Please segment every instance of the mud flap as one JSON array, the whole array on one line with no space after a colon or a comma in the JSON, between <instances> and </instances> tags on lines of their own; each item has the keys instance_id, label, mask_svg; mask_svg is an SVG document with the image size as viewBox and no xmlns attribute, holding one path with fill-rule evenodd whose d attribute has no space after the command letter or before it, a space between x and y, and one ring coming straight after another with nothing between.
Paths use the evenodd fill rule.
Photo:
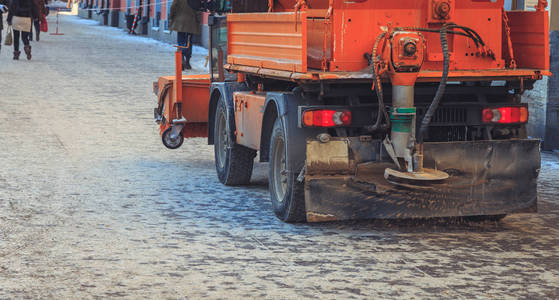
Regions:
<instances>
[{"instance_id":1,"label":"mud flap","mask_svg":"<svg viewBox=\"0 0 559 300\"><path fill-rule=\"evenodd\" d=\"M320 169L323 165L316 162L316 157L308 159L314 155L307 150L307 163L306 167L309 172L305 177L305 191L307 218L309 222L340 220L377 218L382 219L492 215L507 214L521 212L535 212L537 207L537 179L540 168L540 140L519 140L429 143L425 144L425 165L430 168L442 170L450 174L450 178L442 182L418 186L402 183L397 185L386 181L383 176L385 168L394 166L389 162L383 162L379 146L374 143L368 146L356 139L348 138L347 142L350 159L344 171L337 167L337 174L331 174L332 169ZM359 161L362 153L377 153L369 157L370 161ZM341 166L339 160L343 155L333 153L337 158L337 166ZM321 152L322 160L326 162L331 160Z\"/></svg>"}]
</instances>

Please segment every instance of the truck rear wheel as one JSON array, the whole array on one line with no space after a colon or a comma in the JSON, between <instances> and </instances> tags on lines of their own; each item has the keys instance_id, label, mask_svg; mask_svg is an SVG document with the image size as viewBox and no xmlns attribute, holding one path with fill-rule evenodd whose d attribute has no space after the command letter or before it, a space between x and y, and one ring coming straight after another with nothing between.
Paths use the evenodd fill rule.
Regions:
<instances>
[{"instance_id":1,"label":"truck rear wheel","mask_svg":"<svg viewBox=\"0 0 559 300\"><path fill-rule=\"evenodd\" d=\"M216 169L218 177L221 183L232 186L239 185L244 185L249 183L252 174L254 159L256 155L256 151L234 143L231 138L231 130L228 124L227 112L226 105L222 97L218 103L215 116L214 133L214 149Z\"/></svg>"},{"instance_id":2,"label":"truck rear wheel","mask_svg":"<svg viewBox=\"0 0 559 300\"><path fill-rule=\"evenodd\" d=\"M287 138L286 133L283 127L280 119L277 119L273 127L270 144L269 183L269 188L271 196L271 200L274 212L279 219L286 222L302 222L306 221L304 197L304 184L297 181L297 175L287 171L287 159L288 155Z\"/></svg>"}]
</instances>

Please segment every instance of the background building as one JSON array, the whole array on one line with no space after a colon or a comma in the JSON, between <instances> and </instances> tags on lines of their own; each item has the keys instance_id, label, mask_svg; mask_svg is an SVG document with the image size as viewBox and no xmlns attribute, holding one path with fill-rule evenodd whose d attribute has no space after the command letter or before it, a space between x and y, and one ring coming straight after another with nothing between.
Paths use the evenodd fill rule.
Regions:
<instances>
[{"instance_id":1,"label":"background building","mask_svg":"<svg viewBox=\"0 0 559 300\"><path fill-rule=\"evenodd\" d=\"M78 15L83 18L95 19L104 25L123 28L128 28L133 21L134 17L141 7L141 13L135 33L139 35L145 35L155 39L172 43L176 42L176 33L169 31L169 11L173 0L82 0L79 6ZM194 39L194 42L207 48L208 32L208 27L207 22L209 13L202 13L201 19L202 35Z\"/></svg>"}]
</instances>

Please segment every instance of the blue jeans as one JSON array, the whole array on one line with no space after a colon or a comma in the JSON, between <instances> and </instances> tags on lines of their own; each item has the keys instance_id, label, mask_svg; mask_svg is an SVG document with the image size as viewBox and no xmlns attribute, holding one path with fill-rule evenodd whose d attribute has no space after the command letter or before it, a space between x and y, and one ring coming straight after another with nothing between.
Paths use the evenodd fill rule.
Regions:
<instances>
[{"instance_id":1,"label":"blue jeans","mask_svg":"<svg viewBox=\"0 0 559 300\"><path fill-rule=\"evenodd\" d=\"M187 48L183 48L182 50L182 54L184 58L188 60L191 57L192 53L192 44L191 40L192 38L192 34L185 32L177 32L177 44L180 46L187 46L189 40L191 45Z\"/></svg>"}]
</instances>

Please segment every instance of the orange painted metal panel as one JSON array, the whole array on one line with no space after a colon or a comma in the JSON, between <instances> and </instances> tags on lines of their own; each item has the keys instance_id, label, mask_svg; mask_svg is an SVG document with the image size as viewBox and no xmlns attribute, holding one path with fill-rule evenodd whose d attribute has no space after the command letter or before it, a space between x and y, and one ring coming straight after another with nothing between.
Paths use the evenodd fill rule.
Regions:
<instances>
[{"instance_id":1,"label":"orange painted metal panel","mask_svg":"<svg viewBox=\"0 0 559 300\"><path fill-rule=\"evenodd\" d=\"M187 122L182 130L185 137L203 137L207 136L207 128L209 104L209 87L211 83L209 74L204 74L200 75L191 75L182 77L182 115L186 118ZM164 99L165 103L163 114L164 118L168 121L177 118L177 101L174 90L172 87L175 81L175 76L164 76L159 78L158 83L158 90L162 92L167 85L169 89ZM161 133L170 126L169 121L164 124L162 123L160 129Z\"/></svg>"},{"instance_id":2,"label":"orange painted metal panel","mask_svg":"<svg viewBox=\"0 0 559 300\"><path fill-rule=\"evenodd\" d=\"M275 69L302 72L307 72L306 50L307 18L305 13L276 13L270 14L264 13L228 14L228 63Z\"/></svg>"},{"instance_id":3,"label":"orange painted metal panel","mask_svg":"<svg viewBox=\"0 0 559 300\"><path fill-rule=\"evenodd\" d=\"M549 41L549 19L547 11L513 11L508 13L510 23L512 44L514 54L518 67L525 68L538 68L544 70L550 70L549 50L550 46Z\"/></svg>"},{"instance_id":4,"label":"orange painted metal panel","mask_svg":"<svg viewBox=\"0 0 559 300\"><path fill-rule=\"evenodd\" d=\"M549 69L548 17L546 12L509 12L513 44L519 65L525 72L500 73L495 70L507 70L504 52L508 49L506 36L503 32L503 10L504 0L451 0L452 8L447 19L437 21L432 10L435 0L403 0L385 1L377 0L359 1L333 0L333 13L328 19L325 12L329 2L321 0L307 2L312 9L302 9L298 19L293 9L294 0L279 0L274 2L274 13L231 14L228 18L229 26L229 63L233 66L255 67L260 69L256 72L278 75L271 77L295 79L302 78L316 80L322 77L345 79L346 75L318 74L326 64L326 72L359 72L370 73L364 54L370 54L375 39L383 31L391 27L420 27L438 30L443 22L451 22L471 28L477 32L486 44L485 49L477 47L471 39L457 35L448 34L451 78L470 80L482 78L537 78ZM426 55L419 81L437 81L437 78L421 74L440 74L443 58L439 33L422 32L426 42ZM494 57L483 55L487 49L494 53ZM313 74L300 75L308 71ZM440 73L422 73L437 71Z\"/></svg>"},{"instance_id":5,"label":"orange painted metal panel","mask_svg":"<svg viewBox=\"0 0 559 300\"><path fill-rule=\"evenodd\" d=\"M260 142L262 125L263 110L266 97L265 94L257 94L250 92L234 92L235 113L236 131L237 143L255 150L259 150L260 146Z\"/></svg>"},{"instance_id":6,"label":"orange painted metal panel","mask_svg":"<svg viewBox=\"0 0 559 300\"><path fill-rule=\"evenodd\" d=\"M308 67L314 69L322 69L322 64L325 58L326 62L331 61L332 55L332 24L324 18L312 18L308 20L307 56Z\"/></svg>"},{"instance_id":7,"label":"orange painted metal panel","mask_svg":"<svg viewBox=\"0 0 559 300\"><path fill-rule=\"evenodd\" d=\"M333 20L333 58L330 71L357 71L367 67L367 62L363 57L364 53L370 53L375 39L382 31L382 27L388 26L399 27L414 26L438 29L441 25L428 22L430 0L419 0L377 1L371 0L361 3L350 1L335 1ZM449 36L449 48L455 59L451 63L450 69L492 69L505 68L501 57L502 37L502 17L501 12L503 0L481 2L468 0L452 1L455 5L454 13L449 21L472 28L477 31L492 50L499 55L494 60L481 58L469 55L475 50L475 44L464 37ZM442 70L442 52L438 33L424 33L427 43L427 50L428 56L423 68L429 70Z\"/></svg>"}]
</instances>

